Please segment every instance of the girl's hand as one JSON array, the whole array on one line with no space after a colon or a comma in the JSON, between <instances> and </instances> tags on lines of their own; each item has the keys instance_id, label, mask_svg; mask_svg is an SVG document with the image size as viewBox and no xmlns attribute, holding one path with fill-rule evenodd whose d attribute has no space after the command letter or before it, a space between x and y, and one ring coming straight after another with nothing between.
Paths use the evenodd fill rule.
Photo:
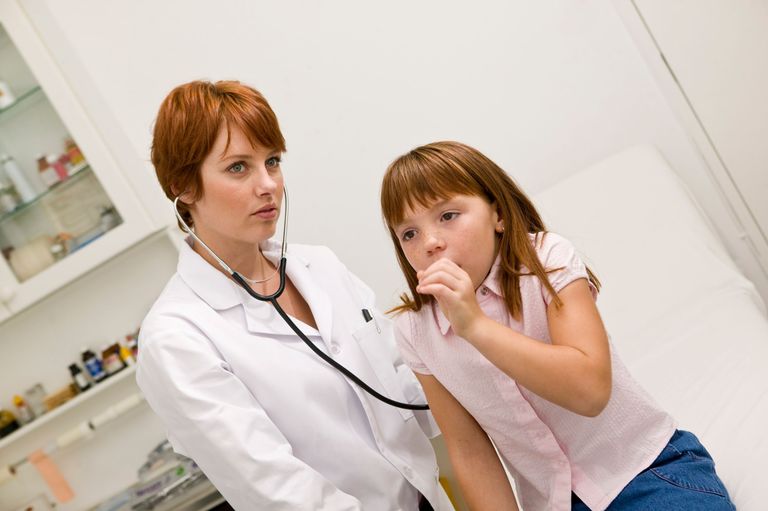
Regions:
<instances>
[{"instance_id":1,"label":"girl's hand","mask_svg":"<svg viewBox=\"0 0 768 511\"><path fill-rule=\"evenodd\" d=\"M477 302L474 286L468 274L452 261L442 258L431 265L425 270L417 272L419 283L416 288L419 293L433 296L444 314L451 324L456 334L464 338L477 321L485 317Z\"/></svg>"}]
</instances>

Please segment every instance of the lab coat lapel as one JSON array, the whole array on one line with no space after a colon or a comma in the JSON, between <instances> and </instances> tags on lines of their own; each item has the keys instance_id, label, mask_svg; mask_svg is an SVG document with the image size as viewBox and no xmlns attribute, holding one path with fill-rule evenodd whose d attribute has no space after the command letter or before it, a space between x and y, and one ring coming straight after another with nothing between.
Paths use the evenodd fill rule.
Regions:
<instances>
[{"instance_id":1,"label":"lab coat lapel","mask_svg":"<svg viewBox=\"0 0 768 511\"><path fill-rule=\"evenodd\" d=\"M191 240L188 236L181 246L177 271L182 280L203 300L211 307L216 310L225 310L241 303L242 299L239 286L195 252L191 245Z\"/></svg>"},{"instance_id":2,"label":"lab coat lapel","mask_svg":"<svg viewBox=\"0 0 768 511\"><path fill-rule=\"evenodd\" d=\"M289 248L286 257L287 261L286 274L296 288L308 304L311 310L321 336L326 344L330 344L333 322L333 307L331 298L312 273L312 266L309 260L291 253ZM259 310L265 314L270 313L268 322L263 325L255 324L249 326L249 330L268 328L274 332L279 333L288 332L293 333L274 310L270 304L259 302L261 306L269 309L269 311ZM270 240L262 248L264 255L275 265L279 265L280 249L279 244Z\"/></svg>"},{"instance_id":3,"label":"lab coat lapel","mask_svg":"<svg viewBox=\"0 0 768 511\"><path fill-rule=\"evenodd\" d=\"M290 271L289 276L292 282L308 304L311 310L321 336L326 344L330 343L333 323L333 310L332 299L326 291L322 289L321 285L312 273L312 267L311 262L295 256L289 257L288 268Z\"/></svg>"},{"instance_id":4,"label":"lab coat lapel","mask_svg":"<svg viewBox=\"0 0 768 511\"><path fill-rule=\"evenodd\" d=\"M262 302L252 297L245 291L240 288L240 292L243 306L246 312L246 319L248 331L255 334L274 335L295 335L288 325L282 319L272 305L268 302Z\"/></svg>"}]
</instances>

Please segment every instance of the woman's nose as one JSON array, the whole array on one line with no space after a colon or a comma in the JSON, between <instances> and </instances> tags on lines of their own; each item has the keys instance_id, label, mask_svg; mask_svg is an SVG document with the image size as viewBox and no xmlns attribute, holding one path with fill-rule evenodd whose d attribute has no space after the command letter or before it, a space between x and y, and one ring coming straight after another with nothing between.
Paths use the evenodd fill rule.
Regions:
<instances>
[{"instance_id":1,"label":"woman's nose","mask_svg":"<svg viewBox=\"0 0 768 511\"><path fill-rule=\"evenodd\" d=\"M276 177L269 173L266 168L262 168L257 172L253 172L253 188L257 195L268 194L272 194L278 189L279 185Z\"/></svg>"}]
</instances>

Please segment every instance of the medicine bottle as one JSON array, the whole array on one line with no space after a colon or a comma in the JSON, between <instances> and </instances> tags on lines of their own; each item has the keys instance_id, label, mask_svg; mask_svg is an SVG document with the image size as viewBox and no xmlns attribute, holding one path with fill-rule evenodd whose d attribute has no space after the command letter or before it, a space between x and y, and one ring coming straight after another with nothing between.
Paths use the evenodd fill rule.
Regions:
<instances>
[{"instance_id":1,"label":"medicine bottle","mask_svg":"<svg viewBox=\"0 0 768 511\"><path fill-rule=\"evenodd\" d=\"M12 157L6 154L0 156L4 171L13 184L16 190L23 202L29 202L35 199L37 195L34 188L30 183L24 173Z\"/></svg>"},{"instance_id":2,"label":"medicine bottle","mask_svg":"<svg viewBox=\"0 0 768 511\"><path fill-rule=\"evenodd\" d=\"M83 363L88 372L95 383L101 382L107 375L103 368L102 361L89 349L83 347L82 356Z\"/></svg>"},{"instance_id":3,"label":"medicine bottle","mask_svg":"<svg viewBox=\"0 0 768 511\"><path fill-rule=\"evenodd\" d=\"M13 395L13 402L16 408L19 423L23 425L28 423L35 419L35 415L34 414L29 406L22 397L18 395Z\"/></svg>"},{"instance_id":4,"label":"medicine bottle","mask_svg":"<svg viewBox=\"0 0 768 511\"><path fill-rule=\"evenodd\" d=\"M91 383L87 379L84 373L76 363L71 363L69 366L69 370L72 378L79 392L83 392L91 387Z\"/></svg>"}]
</instances>

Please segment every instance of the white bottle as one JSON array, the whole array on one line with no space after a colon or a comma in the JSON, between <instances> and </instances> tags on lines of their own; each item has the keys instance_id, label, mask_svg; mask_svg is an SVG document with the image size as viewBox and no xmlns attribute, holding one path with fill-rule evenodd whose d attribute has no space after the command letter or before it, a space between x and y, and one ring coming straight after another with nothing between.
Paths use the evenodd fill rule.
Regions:
<instances>
[{"instance_id":1,"label":"white bottle","mask_svg":"<svg viewBox=\"0 0 768 511\"><path fill-rule=\"evenodd\" d=\"M0 214L7 213L15 210L18 205L18 203L15 197L14 189L12 185L8 185L0 184Z\"/></svg>"},{"instance_id":2,"label":"white bottle","mask_svg":"<svg viewBox=\"0 0 768 511\"><path fill-rule=\"evenodd\" d=\"M6 174L13 184L16 190L23 202L28 202L33 200L36 198L37 194L25 175L12 157L8 155L4 154L0 156L0 162L2 164Z\"/></svg>"},{"instance_id":3,"label":"white bottle","mask_svg":"<svg viewBox=\"0 0 768 511\"><path fill-rule=\"evenodd\" d=\"M12 211L18 206L18 203L15 196L15 190L13 185L4 173L2 166L0 164L0 212L5 213Z\"/></svg>"}]
</instances>

